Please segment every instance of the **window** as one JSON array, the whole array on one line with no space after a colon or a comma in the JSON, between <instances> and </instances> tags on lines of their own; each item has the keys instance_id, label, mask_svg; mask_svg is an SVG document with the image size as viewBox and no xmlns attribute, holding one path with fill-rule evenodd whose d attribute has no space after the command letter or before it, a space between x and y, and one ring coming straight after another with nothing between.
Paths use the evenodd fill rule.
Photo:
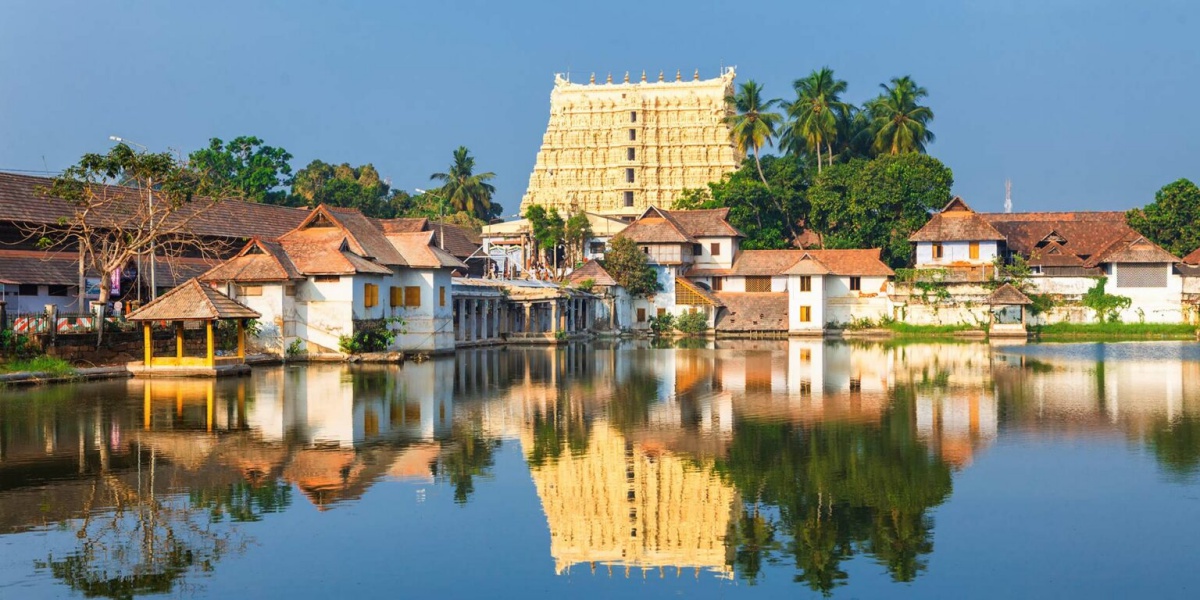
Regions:
<instances>
[{"instance_id":1,"label":"window","mask_svg":"<svg viewBox=\"0 0 1200 600\"><path fill-rule=\"evenodd\" d=\"M703 253L703 248L702 244L696 243L698 244L693 244L693 256L701 256Z\"/></svg>"},{"instance_id":2,"label":"window","mask_svg":"<svg viewBox=\"0 0 1200 600\"><path fill-rule=\"evenodd\" d=\"M939 259L943 258L943 247L941 243L934 243L932 246L932 259Z\"/></svg>"},{"instance_id":3,"label":"window","mask_svg":"<svg viewBox=\"0 0 1200 600\"><path fill-rule=\"evenodd\" d=\"M634 204L634 193L631 191L625 191L623 195L624 199L624 207L632 207Z\"/></svg>"},{"instance_id":4,"label":"window","mask_svg":"<svg viewBox=\"0 0 1200 600\"><path fill-rule=\"evenodd\" d=\"M630 116L630 122L637 122L637 112L635 111L631 111Z\"/></svg>"},{"instance_id":5,"label":"window","mask_svg":"<svg viewBox=\"0 0 1200 600\"><path fill-rule=\"evenodd\" d=\"M439 286L439 306L445 307L446 303L446 286Z\"/></svg>"},{"instance_id":6,"label":"window","mask_svg":"<svg viewBox=\"0 0 1200 600\"><path fill-rule=\"evenodd\" d=\"M636 141L636 130L634 129L630 129L628 130L629 140L632 141Z\"/></svg>"},{"instance_id":7,"label":"window","mask_svg":"<svg viewBox=\"0 0 1200 600\"><path fill-rule=\"evenodd\" d=\"M417 286L409 286L404 289L404 306L409 307L421 307L421 289Z\"/></svg>"},{"instance_id":8,"label":"window","mask_svg":"<svg viewBox=\"0 0 1200 600\"><path fill-rule=\"evenodd\" d=\"M799 306L799 321L803 323L807 323L811 322L811 306Z\"/></svg>"},{"instance_id":9,"label":"window","mask_svg":"<svg viewBox=\"0 0 1200 600\"><path fill-rule=\"evenodd\" d=\"M389 305L391 308L395 308L403 306L403 287L397 286L391 286L389 292Z\"/></svg>"},{"instance_id":10,"label":"window","mask_svg":"<svg viewBox=\"0 0 1200 600\"><path fill-rule=\"evenodd\" d=\"M711 289L714 291L721 291L723 288L723 277L711 277Z\"/></svg>"},{"instance_id":11,"label":"window","mask_svg":"<svg viewBox=\"0 0 1200 600\"><path fill-rule=\"evenodd\" d=\"M980 251L979 242L969 242L969 259L979 259Z\"/></svg>"},{"instance_id":12,"label":"window","mask_svg":"<svg viewBox=\"0 0 1200 600\"><path fill-rule=\"evenodd\" d=\"M745 278L745 292L765 293L771 291L771 277L767 276L749 276Z\"/></svg>"},{"instance_id":13,"label":"window","mask_svg":"<svg viewBox=\"0 0 1200 600\"><path fill-rule=\"evenodd\" d=\"M626 182L632 183L635 179L635 172L633 168L627 168L625 171Z\"/></svg>"},{"instance_id":14,"label":"window","mask_svg":"<svg viewBox=\"0 0 1200 600\"><path fill-rule=\"evenodd\" d=\"M811 292L812 284L812 276L801 276L799 282L799 292Z\"/></svg>"},{"instance_id":15,"label":"window","mask_svg":"<svg viewBox=\"0 0 1200 600\"><path fill-rule=\"evenodd\" d=\"M642 323L646 321L646 308L637 308L637 322Z\"/></svg>"},{"instance_id":16,"label":"window","mask_svg":"<svg viewBox=\"0 0 1200 600\"><path fill-rule=\"evenodd\" d=\"M593 241L589 243L589 254L602 254L606 251L605 242L601 241Z\"/></svg>"},{"instance_id":17,"label":"window","mask_svg":"<svg viewBox=\"0 0 1200 600\"><path fill-rule=\"evenodd\" d=\"M18 288L18 294L21 296L35 296L39 294L39 286L35 284L20 284Z\"/></svg>"},{"instance_id":18,"label":"window","mask_svg":"<svg viewBox=\"0 0 1200 600\"><path fill-rule=\"evenodd\" d=\"M364 306L367 308L371 308L378 305L378 285L374 284L364 284Z\"/></svg>"},{"instance_id":19,"label":"window","mask_svg":"<svg viewBox=\"0 0 1200 600\"><path fill-rule=\"evenodd\" d=\"M627 148L627 160L632 161L636 159L636 153L635 148L629 147L631 148Z\"/></svg>"},{"instance_id":20,"label":"window","mask_svg":"<svg viewBox=\"0 0 1200 600\"><path fill-rule=\"evenodd\" d=\"M57 297L64 297L69 295L69 286L63 285L48 285L48 296Z\"/></svg>"},{"instance_id":21,"label":"window","mask_svg":"<svg viewBox=\"0 0 1200 600\"><path fill-rule=\"evenodd\" d=\"M657 308L656 312L657 316L662 316L666 314L666 310L667 309L659 307L661 308Z\"/></svg>"},{"instance_id":22,"label":"window","mask_svg":"<svg viewBox=\"0 0 1200 600\"><path fill-rule=\"evenodd\" d=\"M331 276L327 275L321 276L315 276L313 280L317 283L336 283L340 281L340 276L334 275Z\"/></svg>"},{"instance_id":23,"label":"window","mask_svg":"<svg viewBox=\"0 0 1200 600\"><path fill-rule=\"evenodd\" d=\"M861 291L861 277L853 276L849 278L849 287L851 291Z\"/></svg>"},{"instance_id":24,"label":"window","mask_svg":"<svg viewBox=\"0 0 1200 600\"><path fill-rule=\"evenodd\" d=\"M714 242L710 244L710 251L711 255L715 257L720 255L720 243Z\"/></svg>"},{"instance_id":25,"label":"window","mask_svg":"<svg viewBox=\"0 0 1200 600\"><path fill-rule=\"evenodd\" d=\"M1134 264L1124 263L1116 267L1116 288L1155 288L1167 286L1167 274L1168 266L1164 264Z\"/></svg>"},{"instance_id":26,"label":"window","mask_svg":"<svg viewBox=\"0 0 1200 600\"><path fill-rule=\"evenodd\" d=\"M287 284L284 288L284 292L286 296L291 297L295 296L296 292L296 284Z\"/></svg>"},{"instance_id":27,"label":"window","mask_svg":"<svg viewBox=\"0 0 1200 600\"><path fill-rule=\"evenodd\" d=\"M650 251L648 246L642 246L641 248L644 254L649 255Z\"/></svg>"},{"instance_id":28,"label":"window","mask_svg":"<svg viewBox=\"0 0 1200 600\"><path fill-rule=\"evenodd\" d=\"M237 294L239 297L262 296L263 290L262 286L241 285L237 287Z\"/></svg>"}]
</instances>

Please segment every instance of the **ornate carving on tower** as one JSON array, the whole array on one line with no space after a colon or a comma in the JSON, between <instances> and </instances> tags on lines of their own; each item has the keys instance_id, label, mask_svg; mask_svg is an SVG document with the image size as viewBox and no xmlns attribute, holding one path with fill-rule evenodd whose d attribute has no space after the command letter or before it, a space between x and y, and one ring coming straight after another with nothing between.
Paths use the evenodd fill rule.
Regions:
<instances>
[{"instance_id":1,"label":"ornate carving on tower","mask_svg":"<svg viewBox=\"0 0 1200 600\"><path fill-rule=\"evenodd\" d=\"M692 81L683 81L679 70L674 81L665 81L662 71L657 81L647 81L645 70L639 82L630 83L627 71L624 83L613 84L610 71L605 84L597 85L593 76L587 84L574 83L558 75L551 96L550 120L520 210L535 204L570 212L572 203L579 208L616 216L635 216L651 205L668 207L685 188L699 188L738 168L741 160L730 141L725 98L733 93L734 69L729 67L716 78L700 81L698 71Z\"/></svg>"}]
</instances>

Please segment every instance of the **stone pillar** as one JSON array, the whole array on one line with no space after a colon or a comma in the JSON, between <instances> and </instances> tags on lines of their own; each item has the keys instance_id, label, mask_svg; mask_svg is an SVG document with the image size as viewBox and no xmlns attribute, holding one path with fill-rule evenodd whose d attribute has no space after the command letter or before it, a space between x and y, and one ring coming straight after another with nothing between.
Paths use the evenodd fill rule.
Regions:
<instances>
[{"instance_id":1,"label":"stone pillar","mask_svg":"<svg viewBox=\"0 0 1200 600\"><path fill-rule=\"evenodd\" d=\"M452 301L454 302L454 307L457 312L456 318L455 337L456 343L465 340L465 300L461 298L456 298Z\"/></svg>"},{"instance_id":2,"label":"stone pillar","mask_svg":"<svg viewBox=\"0 0 1200 600\"><path fill-rule=\"evenodd\" d=\"M476 317L475 313L476 309L476 299L468 299L466 302L467 313L466 328L466 333L464 341L469 342L475 341L476 321Z\"/></svg>"},{"instance_id":3,"label":"stone pillar","mask_svg":"<svg viewBox=\"0 0 1200 600\"><path fill-rule=\"evenodd\" d=\"M500 313L499 324L500 330L499 332L501 336L506 335L509 331L509 315L507 303L500 301Z\"/></svg>"},{"instance_id":4,"label":"stone pillar","mask_svg":"<svg viewBox=\"0 0 1200 600\"><path fill-rule=\"evenodd\" d=\"M560 302L557 298L551 301L551 324L550 333L556 334L560 327Z\"/></svg>"},{"instance_id":5,"label":"stone pillar","mask_svg":"<svg viewBox=\"0 0 1200 600\"><path fill-rule=\"evenodd\" d=\"M488 319L489 333L489 337L493 339L497 339L499 332L499 317L500 319L499 303L499 299L494 299L489 302L489 314Z\"/></svg>"},{"instance_id":6,"label":"stone pillar","mask_svg":"<svg viewBox=\"0 0 1200 600\"><path fill-rule=\"evenodd\" d=\"M523 314L522 333L533 333L533 323L531 315L532 303L526 302L523 305Z\"/></svg>"}]
</instances>

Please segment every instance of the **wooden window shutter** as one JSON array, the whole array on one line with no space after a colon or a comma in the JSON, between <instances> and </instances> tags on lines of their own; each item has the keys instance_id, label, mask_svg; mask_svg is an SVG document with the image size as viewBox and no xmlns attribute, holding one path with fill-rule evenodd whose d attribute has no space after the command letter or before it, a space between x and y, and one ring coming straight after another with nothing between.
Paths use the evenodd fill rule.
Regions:
<instances>
[{"instance_id":1,"label":"wooden window shutter","mask_svg":"<svg viewBox=\"0 0 1200 600\"><path fill-rule=\"evenodd\" d=\"M410 286L405 288L404 289L404 305L407 307L419 307L421 304L420 293L421 289L417 286Z\"/></svg>"},{"instance_id":2,"label":"wooden window shutter","mask_svg":"<svg viewBox=\"0 0 1200 600\"><path fill-rule=\"evenodd\" d=\"M403 306L403 288L398 286L392 286L390 289L390 307L395 308Z\"/></svg>"}]
</instances>

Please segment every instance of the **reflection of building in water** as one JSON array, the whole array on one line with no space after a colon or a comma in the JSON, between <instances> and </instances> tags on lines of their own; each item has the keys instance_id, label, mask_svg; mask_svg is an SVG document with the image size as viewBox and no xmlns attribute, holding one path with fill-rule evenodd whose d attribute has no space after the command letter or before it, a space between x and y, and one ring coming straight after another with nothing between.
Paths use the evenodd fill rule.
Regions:
<instances>
[{"instance_id":1,"label":"reflection of building in water","mask_svg":"<svg viewBox=\"0 0 1200 600\"><path fill-rule=\"evenodd\" d=\"M737 492L708 468L696 465L693 459L633 443L603 421L594 425L586 451L566 454L543 465L531 465L531 473L547 517L556 572L562 573L575 564L586 563L623 567L627 576L630 568L659 569L666 567L706 569L728 577L731 573L724 543L738 499ZM522 444L528 450L534 443L532 432L522 434Z\"/></svg>"}]
</instances>

